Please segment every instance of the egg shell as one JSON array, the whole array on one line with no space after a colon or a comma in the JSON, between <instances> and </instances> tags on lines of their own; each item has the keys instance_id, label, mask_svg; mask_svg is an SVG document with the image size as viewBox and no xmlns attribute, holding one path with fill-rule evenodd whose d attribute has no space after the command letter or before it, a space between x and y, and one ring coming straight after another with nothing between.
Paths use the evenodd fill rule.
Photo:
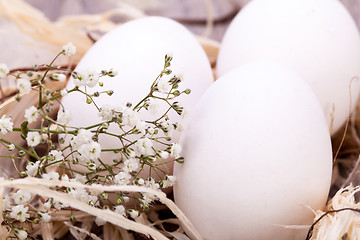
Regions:
<instances>
[{"instance_id":1,"label":"egg shell","mask_svg":"<svg viewBox=\"0 0 360 240\"><path fill-rule=\"evenodd\" d=\"M254 62L234 69L219 79L210 87L199 101L189 117L189 123L185 129L181 141L185 163L175 166L174 173L177 179L174 188L175 202L190 220L202 236L206 239L242 239L246 240L265 239L289 240L305 239L306 230L295 230L283 228L282 225L311 225L314 215L308 206L315 210L323 208L328 196L332 171L332 154L330 137L325 117L316 96L306 82L295 73L279 64L270 62Z\"/></svg>"},{"instance_id":2,"label":"egg shell","mask_svg":"<svg viewBox=\"0 0 360 240\"><path fill-rule=\"evenodd\" d=\"M256 60L267 60L278 61L297 72L302 78L308 82L318 97L324 110L332 134L339 130L348 117L351 97L351 109L354 109L360 92L360 82L358 78L360 74L360 39L358 30L351 16L338 0L253 0L236 16L225 33L219 53L217 64L217 76L219 77L237 66Z\"/></svg>"},{"instance_id":3,"label":"egg shell","mask_svg":"<svg viewBox=\"0 0 360 240\"><path fill-rule=\"evenodd\" d=\"M177 98L181 105L190 110L192 106L213 81L213 73L208 59L203 49L194 36L182 25L172 20L161 17L148 17L131 21L120 26L105 35L91 47L76 67L75 72L86 69L105 70L114 69L119 72L115 78L105 77L99 80L104 83L104 87L95 86L90 92L109 90L113 90L114 94L110 97L105 94L95 99L97 105L101 107L107 104L116 106L130 102L135 104L148 95L153 82L163 69L165 54L173 53L173 58L170 68L174 74L182 75L183 82L179 84L179 90L191 89L191 95L183 94ZM86 99L84 95L77 93L66 95L62 100L63 106L72 112L73 117L68 126L83 127L102 122L95 107L85 103ZM99 142L103 148L117 148L121 146L119 141L112 137L100 135ZM142 110L140 116L142 120L153 120L163 114L168 107L164 102L155 117L146 111ZM111 153L102 153L102 160L109 163L119 155ZM169 116L173 122L178 121L184 123L181 117L174 111L170 111ZM112 124L108 132L119 133L118 127ZM172 142L178 141L179 133L174 131ZM74 87L73 79L69 80L67 90ZM172 165L169 166L171 174ZM70 141L70 136L66 139Z\"/></svg>"}]
</instances>

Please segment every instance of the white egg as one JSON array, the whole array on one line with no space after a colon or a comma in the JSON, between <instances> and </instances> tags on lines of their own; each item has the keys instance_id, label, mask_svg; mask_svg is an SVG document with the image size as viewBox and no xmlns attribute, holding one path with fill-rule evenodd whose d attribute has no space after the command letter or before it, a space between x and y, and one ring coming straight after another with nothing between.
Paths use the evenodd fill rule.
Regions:
<instances>
[{"instance_id":1,"label":"white egg","mask_svg":"<svg viewBox=\"0 0 360 240\"><path fill-rule=\"evenodd\" d=\"M192 106L213 81L213 73L208 59L203 49L194 36L184 27L175 21L161 17L149 17L129 22L118 27L104 36L91 47L76 67L75 71L80 71L88 69L92 69L97 71L113 69L119 72L115 78L106 77L102 78L103 87L97 86L88 90L89 92L113 90L114 94L110 98L106 94L94 99L99 108L108 105L115 106L124 105L129 102L136 104L147 95L153 82L163 69L165 55L172 52L173 58L170 68L175 75L181 75L183 80L179 85L179 90L191 89L191 95L183 94L177 98L181 105L190 110ZM79 93L66 95L62 100L63 107L72 113L72 121L67 125L77 127L84 127L101 122L101 118L93 104L86 104L86 97ZM120 140L115 137L100 135L99 142L103 149L121 148ZM168 107L167 103L162 103L155 116L145 110L140 112L141 120L154 120L165 112ZM103 161L109 163L120 156L113 153L102 153ZM181 117L174 111L169 111L169 118L174 122L179 121L184 123ZM120 130L117 125L111 124L108 132L119 134ZM179 137L179 133L174 131L172 142L176 142ZM75 82L71 78L66 89L72 89ZM72 137L68 136L66 143Z\"/></svg>"},{"instance_id":2,"label":"white egg","mask_svg":"<svg viewBox=\"0 0 360 240\"><path fill-rule=\"evenodd\" d=\"M306 82L301 79L296 73L276 63L266 62L256 62L234 69L219 79L210 87L199 101L189 117L189 122L182 136L184 163L180 165L175 165L174 171L177 181L174 186L175 202L185 214L204 238L208 240L229 239L240 239L249 240L260 239L295 240L305 239L306 230L295 230L284 228L283 225L311 225L314 215L308 206L314 209L322 209L327 199L332 171L332 154L330 136L324 115L316 96Z\"/></svg>"},{"instance_id":3,"label":"white egg","mask_svg":"<svg viewBox=\"0 0 360 240\"><path fill-rule=\"evenodd\" d=\"M352 103L350 108L354 109L360 90L360 82L358 78L360 74L360 37L356 26L351 16L338 0L253 0L235 17L225 34L219 53L217 64L217 77L221 76L230 70L245 63L255 60L271 60L280 62L298 73L302 78L308 82L318 97L325 113L330 128L334 134L344 123L349 114L350 98Z\"/></svg>"}]
</instances>

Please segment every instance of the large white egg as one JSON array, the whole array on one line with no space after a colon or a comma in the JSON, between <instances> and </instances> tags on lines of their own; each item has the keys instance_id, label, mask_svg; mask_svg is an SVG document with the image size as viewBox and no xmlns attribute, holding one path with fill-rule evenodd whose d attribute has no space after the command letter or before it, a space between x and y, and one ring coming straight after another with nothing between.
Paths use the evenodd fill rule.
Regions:
<instances>
[{"instance_id":1,"label":"large white egg","mask_svg":"<svg viewBox=\"0 0 360 240\"><path fill-rule=\"evenodd\" d=\"M179 90L191 89L191 95L181 95L178 99L181 105L190 110L193 105L213 82L213 73L206 54L194 36L182 25L172 20L161 17L148 17L132 21L122 25L105 35L91 47L76 67L75 71L87 69L93 69L97 71L113 69L118 70L118 75L113 78L107 77L100 79L104 84L103 88L98 86L87 90L91 92L109 90L113 90L114 94L110 97L106 94L94 99L99 107L106 105L117 106L131 102L135 105L149 93L150 87L163 68L166 54L172 53L173 57L170 68L175 75L182 75L183 82L179 85ZM102 121L95 107L91 104L86 104L86 97L79 93L66 95L62 100L62 105L72 113L72 121L67 125L77 127L85 127ZM100 135L99 142L103 149L121 148L119 140L113 137ZM144 120L155 120L156 118L146 111L142 111L139 116ZM108 164L119 155L106 153L101 155ZM183 122L182 118L174 111L169 111L170 120ZM108 131L113 133L121 133L117 125L112 124ZM164 102L156 116L162 115L169 106ZM176 142L179 137L179 132L174 132L172 141ZM73 79L69 80L67 90L74 87Z\"/></svg>"},{"instance_id":2,"label":"large white egg","mask_svg":"<svg viewBox=\"0 0 360 240\"><path fill-rule=\"evenodd\" d=\"M334 134L345 121L349 114L350 98L352 103L351 107L354 109L360 90L360 81L356 78L360 77L360 39L358 31L353 19L341 3L337 0L253 0L235 17L225 34L220 49L217 64L217 77L221 76L230 70L245 63L255 60L271 60L280 62L292 69L308 82L318 97L324 110L330 128Z\"/></svg>"},{"instance_id":3,"label":"large white egg","mask_svg":"<svg viewBox=\"0 0 360 240\"><path fill-rule=\"evenodd\" d=\"M174 187L175 201L203 237L208 240L229 239L258 240L262 239L293 240L305 239L306 230L295 230L282 227L286 225L311 225L314 216L308 206L314 209L322 209L327 199L332 171L332 154L330 136L324 115L316 96L306 82L301 79L297 74L278 64L269 62L255 62L235 69L222 77L211 86L199 101L189 117L189 122L182 136L183 154L185 162L181 165L175 165L174 174L177 179Z\"/></svg>"}]
</instances>

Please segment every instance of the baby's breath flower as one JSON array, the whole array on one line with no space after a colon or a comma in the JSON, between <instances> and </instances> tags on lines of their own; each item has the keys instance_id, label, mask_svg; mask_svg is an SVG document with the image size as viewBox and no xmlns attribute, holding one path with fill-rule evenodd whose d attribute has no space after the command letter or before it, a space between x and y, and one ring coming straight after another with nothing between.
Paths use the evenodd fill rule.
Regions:
<instances>
[{"instance_id":1,"label":"baby's breath flower","mask_svg":"<svg viewBox=\"0 0 360 240\"><path fill-rule=\"evenodd\" d=\"M131 218L136 219L138 217L139 217L140 214L139 211L132 209L130 209L127 211Z\"/></svg>"},{"instance_id":2,"label":"baby's breath flower","mask_svg":"<svg viewBox=\"0 0 360 240\"><path fill-rule=\"evenodd\" d=\"M91 143L84 144L80 147L78 151L81 154L81 158L86 161L95 160L97 160L100 156L101 151L101 147L99 143L95 142L89 142Z\"/></svg>"},{"instance_id":3,"label":"baby's breath flower","mask_svg":"<svg viewBox=\"0 0 360 240\"><path fill-rule=\"evenodd\" d=\"M96 86L99 80L100 75L96 71L87 69L85 70L80 70L77 72L78 78L77 77L74 81L75 85L79 87L83 86L87 86L91 88Z\"/></svg>"},{"instance_id":4,"label":"baby's breath flower","mask_svg":"<svg viewBox=\"0 0 360 240\"><path fill-rule=\"evenodd\" d=\"M153 201L157 200L157 197L155 195L148 193L142 193L142 197L141 200L143 207L144 205L147 206L153 202Z\"/></svg>"},{"instance_id":5,"label":"baby's breath flower","mask_svg":"<svg viewBox=\"0 0 360 240\"><path fill-rule=\"evenodd\" d=\"M139 153L145 156L149 156L149 155L153 154L153 148L152 150L153 145L152 141L148 138L142 138L138 140L137 141L135 145Z\"/></svg>"},{"instance_id":6,"label":"baby's breath flower","mask_svg":"<svg viewBox=\"0 0 360 240\"><path fill-rule=\"evenodd\" d=\"M27 79L18 79L16 85L17 88L20 94L28 94L31 90L31 82Z\"/></svg>"},{"instance_id":7,"label":"baby's breath flower","mask_svg":"<svg viewBox=\"0 0 360 240\"><path fill-rule=\"evenodd\" d=\"M13 193L13 198L16 204L24 204L28 202L31 198L31 194L29 192L21 190L18 190L14 195Z\"/></svg>"},{"instance_id":8,"label":"baby's breath flower","mask_svg":"<svg viewBox=\"0 0 360 240\"><path fill-rule=\"evenodd\" d=\"M0 64L0 79L3 78L4 78L8 75L9 71L8 67L4 64Z\"/></svg>"},{"instance_id":9,"label":"baby's breath flower","mask_svg":"<svg viewBox=\"0 0 360 240\"><path fill-rule=\"evenodd\" d=\"M60 161L64 159L64 157L62 153L62 151L52 150L51 152L50 150L49 156L51 156L53 161Z\"/></svg>"},{"instance_id":10,"label":"baby's breath flower","mask_svg":"<svg viewBox=\"0 0 360 240\"><path fill-rule=\"evenodd\" d=\"M6 117L4 114L0 119L0 131L2 134L6 134L8 132L12 132L13 130L13 122L12 124L11 119L10 117Z\"/></svg>"},{"instance_id":11,"label":"baby's breath flower","mask_svg":"<svg viewBox=\"0 0 360 240\"><path fill-rule=\"evenodd\" d=\"M151 135L155 133L155 129L153 127L149 127L146 129L147 133L149 133Z\"/></svg>"},{"instance_id":12,"label":"baby's breath flower","mask_svg":"<svg viewBox=\"0 0 360 240\"><path fill-rule=\"evenodd\" d=\"M123 205L119 205L114 208L114 212L123 216L126 216L126 211L124 206Z\"/></svg>"},{"instance_id":13,"label":"baby's breath flower","mask_svg":"<svg viewBox=\"0 0 360 240\"><path fill-rule=\"evenodd\" d=\"M59 174L57 172L53 171L52 171L48 173L46 173L42 175L43 179L50 180L59 180Z\"/></svg>"},{"instance_id":14,"label":"baby's breath flower","mask_svg":"<svg viewBox=\"0 0 360 240\"><path fill-rule=\"evenodd\" d=\"M113 116L113 107L109 105L105 104L107 105L102 106L100 109L99 116L102 117L103 122L104 121L108 121L112 120Z\"/></svg>"},{"instance_id":15,"label":"baby's breath flower","mask_svg":"<svg viewBox=\"0 0 360 240\"><path fill-rule=\"evenodd\" d=\"M138 122L135 127L136 127L136 128L140 133L144 135L146 133L147 123L144 121L138 121Z\"/></svg>"},{"instance_id":16,"label":"baby's breath flower","mask_svg":"<svg viewBox=\"0 0 360 240\"><path fill-rule=\"evenodd\" d=\"M68 124L71 121L72 117L72 116L69 110L61 108L58 112L57 117L57 122L64 125Z\"/></svg>"},{"instance_id":17,"label":"baby's breath flower","mask_svg":"<svg viewBox=\"0 0 360 240\"><path fill-rule=\"evenodd\" d=\"M133 172L138 170L140 166L138 160L134 158L130 158L130 159L125 160L123 170L124 172L129 173Z\"/></svg>"},{"instance_id":18,"label":"baby's breath flower","mask_svg":"<svg viewBox=\"0 0 360 240\"><path fill-rule=\"evenodd\" d=\"M12 143L8 145L7 144L7 148L9 151L13 151L15 149L15 145Z\"/></svg>"},{"instance_id":19,"label":"baby's breath flower","mask_svg":"<svg viewBox=\"0 0 360 240\"><path fill-rule=\"evenodd\" d=\"M146 178L145 185L148 189L149 188L156 190L159 190L159 186L160 187L158 183L155 182L154 178L150 177L147 179Z\"/></svg>"},{"instance_id":20,"label":"baby's breath flower","mask_svg":"<svg viewBox=\"0 0 360 240\"><path fill-rule=\"evenodd\" d=\"M63 98L65 96L68 95L68 90L64 88L64 89L61 90L60 93Z\"/></svg>"},{"instance_id":21,"label":"baby's breath flower","mask_svg":"<svg viewBox=\"0 0 360 240\"><path fill-rule=\"evenodd\" d=\"M70 42L68 43L62 47L63 51L63 54L67 56L71 56L76 54L76 47L71 43L73 42Z\"/></svg>"},{"instance_id":22,"label":"baby's breath flower","mask_svg":"<svg viewBox=\"0 0 360 240\"><path fill-rule=\"evenodd\" d=\"M110 69L107 73L108 76L113 77L117 76L118 75L118 71L115 69Z\"/></svg>"},{"instance_id":23,"label":"baby's breath flower","mask_svg":"<svg viewBox=\"0 0 360 240\"><path fill-rule=\"evenodd\" d=\"M38 110L35 106L31 106L31 107L25 110L25 117L29 123L35 122L37 119L39 115Z\"/></svg>"},{"instance_id":24,"label":"baby's breath flower","mask_svg":"<svg viewBox=\"0 0 360 240\"><path fill-rule=\"evenodd\" d=\"M51 76L51 78L55 79L53 80L57 80L61 82L62 82L66 80L66 75L59 73L52 73Z\"/></svg>"},{"instance_id":25,"label":"baby's breath flower","mask_svg":"<svg viewBox=\"0 0 360 240\"><path fill-rule=\"evenodd\" d=\"M39 133L37 132L28 132L26 139L27 143L28 146L32 146L33 147L37 146L40 142L41 141L41 137Z\"/></svg>"},{"instance_id":26,"label":"baby's breath flower","mask_svg":"<svg viewBox=\"0 0 360 240\"><path fill-rule=\"evenodd\" d=\"M26 167L26 171L27 175L33 177L37 174L40 163L40 161L38 161L34 163L32 162L28 163L28 165Z\"/></svg>"},{"instance_id":27,"label":"baby's breath flower","mask_svg":"<svg viewBox=\"0 0 360 240\"><path fill-rule=\"evenodd\" d=\"M166 176L164 180L163 181L163 188L165 188L172 187L174 184L176 179L175 176Z\"/></svg>"},{"instance_id":28,"label":"baby's breath flower","mask_svg":"<svg viewBox=\"0 0 360 240\"><path fill-rule=\"evenodd\" d=\"M48 199L43 205L43 206L45 210L49 210L51 208L52 204L52 199Z\"/></svg>"},{"instance_id":29,"label":"baby's breath flower","mask_svg":"<svg viewBox=\"0 0 360 240\"><path fill-rule=\"evenodd\" d=\"M169 157L169 153L165 151L158 151L158 153L161 159L167 159Z\"/></svg>"},{"instance_id":30,"label":"baby's breath flower","mask_svg":"<svg viewBox=\"0 0 360 240\"><path fill-rule=\"evenodd\" d=\"M149 102L149 104L148 111L153 115L157 114L159 108L160 102L159 104L159 100L155 99L151 99Z\"/></svg>"},{"instance_id":31,"label":"baby's breath flower","mask_svg":"<svg viewBox=\"0 0 360 240\"><path fill-rule=\"evenodd\" d=\"M180 156L180 154L182 150L182 146L180 144L176 143L172 144L171 148L170 152L171 150L171 156L177 158L181 157Z\"/></svg>"},{"instance_id":32,"label":"baby's breath flower","mask_svg":"<svg viewBox=\"0 0 360 240\"><path fill-rule=\"evenodd\" d=\"M73 138L70 142L71 146L76 149L78 149L84 144L86 144L92 142L92 138L94 134L89 130L81 129L80 129L77 135L78 136L73 137Z\"/></svg>"},{"instance_id":33,"label":"baby's breath flower","mask_svg":"<svg viewBox=\"0 0 360 240\"><path fill-rule=\"evenodd\" d=\"M161 78L158 82L157 84L159 92L166 93L168 93L170 91L171 87L171 86L168 80L164 78Z\"/></svg>"},{"instance_id":34,"label":"baby's breath flower","mask_svg":"<svg viewBox=\"0 0 360 240\"><path fill-rule=\"evenodd\" d=\"M120 172L119 174L115 175L114 180L115 183L121 185L126 185L130 183L131 175L125 172Z\"/></svg>"},{"instance_id":35,"label":"baby's breath flower","mask_svg":"<svg viewBox=\"0 0 360 240\"><path fill-rule=\"evenodd\" d=\"M24 205L18 205L13 207L9 215L10 217L19 221L22 222L27 221L25 220L31 216L27 213L28 211L28 207L24 207Z\"/></svg>"},{"instance_id":36,"label":"baby's breath flower","mask_svg":"<svg viewBox=\"0 0 360 240\"><path fill-rule=\"evenodd\" d=\"M28 234L27 233L25 230L18 229L14 229L14 231L15 235L20 239L18 240L23 240L27 239Z\"/></svg>"},{"instance_id":37,"label":"baby's breath flower","mask_svg":"<svg viewBox=\"0 0 360 240\"><path fill-rule=\"evenodd\" d=\"M137 112L134 111L130 108L126 107L123 112L123 123L128 126L133 127L140 121L140 119Z\"/></svg>"},{"instance_id":38,"label":"baby's breath flower","mask_svg":"<svg viewBox=\"0 0 360 240\"><path fill-rule=\"evenodd\" d=\"M46 213L41 213L41 220L43 223L47 223L51 221L52 218L50 214Z\"/></svg>"},{"instance_id":39,"label":"baby's breath flower","mask_svg":"<svg viewBox=\"0 0 360 240\"><path fill-rule=\"evenodd\" d=\"M181 116L182 118L186 118L189 114L189 112L188 108L183 107L183 112L182 110Z\"/></svg>"},{"instance_id":40,"label":"baby's breath flower","mask_svg":"<svg viewBox=\"0 0 360 240\"><path fill-rule=\"evenodd\" d=\"M97 217L96 216L95 223L97 226L101 226L105 225L105 224L107 221L101 218Z\"/></svg>"}]
</instances>

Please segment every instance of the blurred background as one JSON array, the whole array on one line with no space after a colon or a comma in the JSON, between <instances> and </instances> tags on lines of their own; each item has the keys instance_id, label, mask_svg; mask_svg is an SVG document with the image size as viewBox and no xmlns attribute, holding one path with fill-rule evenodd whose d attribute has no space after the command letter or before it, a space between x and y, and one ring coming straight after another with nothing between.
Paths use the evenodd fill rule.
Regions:
<instances>
[{"instance_id":1,"label":"blurred background","mask_svg":"<svg viewBox=\"0 0 360 240\"><path fill-rule=\"evenodd\" d=\"M148 15L153 15L169 17L183 24L193 33L208 39L220 42L229 24L239 10L252 0L0 0L0 44L2 48L0 55L0 62L6 62L10 68L32 65L41 62L47 62L53 55L56 47L61 46L70 39L76 42L82 36L73 36L80 32L91 36L96 39L117 25L132 19ZM358 26L360 26L360 0L341 0L353 17ZM72 34L62 31L61 27L71 28L76 34ZM82 39L78 42L83 42L83 49L79 52L87 50L86 40Z\"/></svg>"}]
</instances>

